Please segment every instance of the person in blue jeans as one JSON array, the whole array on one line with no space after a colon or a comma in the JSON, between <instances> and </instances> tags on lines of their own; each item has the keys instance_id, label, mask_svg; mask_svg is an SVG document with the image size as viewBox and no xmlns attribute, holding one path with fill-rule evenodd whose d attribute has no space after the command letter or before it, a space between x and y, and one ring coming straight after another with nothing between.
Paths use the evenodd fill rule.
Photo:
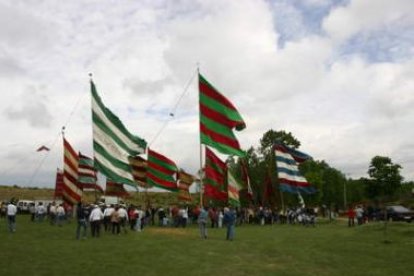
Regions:
<instances>
[{"instance_id":1,"label":"person in blue jeans","mask_svg":"<svg viewBox=\"0 0 414 276\"><path fill-rule=\"evenodd\" d=\"M236 216L236 212L233 207L229 207L224 208L224 213L223 222L226 226L227 230L226 235L226 239L231 241L234 239L235 231Z\"/></svg>"},{"instance_id":2,"label":"person in blue jeans","mask_svg":"<svg viewBox=\"0 0 414 276\"><path fill-rule=\"evenodd\" d=\"M87 227L88 220L89 214L89 210L85 205L80 202L77 205L76 213L77 215L77 224L76 237L79 241L81 234L81 229L83 229L83 231L82 235L83 239L86 239Z\"/></svg>"},{"instance_id":3,"label":"person in blue jeans","mask_svg":"<svg viewBox=\"0 0 414 276\"><path fill-rule=\"evenodd\" d=\"M206 226L208 217L208 213L204 207L201 207L200 212L200 213L198 216L198 221L200 233L201 238L203 239L207 239L207 230Z\"/></svg>"},{"instance_id":4,"label":"person in blue jeans","mask_svg":"<svg viewBox=\"0 0 414 276\"><path fill-rule=\"evenodd\" d=\"M17 208L12 199L9 204L7 206L7 210L8 228L10 233L12 233L16 232L16 220Z\"/></svg>"}]
</instances>

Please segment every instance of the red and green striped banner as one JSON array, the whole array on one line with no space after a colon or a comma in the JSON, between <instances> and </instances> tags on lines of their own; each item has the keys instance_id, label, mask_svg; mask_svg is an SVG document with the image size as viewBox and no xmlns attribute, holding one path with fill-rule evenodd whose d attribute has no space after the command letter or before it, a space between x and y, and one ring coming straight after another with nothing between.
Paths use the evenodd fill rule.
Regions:
<instances>
[{"instance_id":1,"label":"red and green striped banner","mask_svg":"<svg viewBox=\"0 0 414 276\"><path fill-rule=\"evenodd\" d=\"M236 207L240 207L240 199L239 192L242 188L242 187L238 180L236 180L235 176L228 170L227 178L228 180L228 201L229 205Z\"/></svg>"},{"instance_id":2,"label":"red and green striped banner","mask_svg":"<svg viewBox=\"0 0 414 276\"><path fill-rule=\"evenodd\" d=\"M57 169L56 178L55 188L54 195L55 199L57 197L63 197L63 184L64 186L63 177L63 171Z\"/></svg>"},{"instance_id":3,"label":"red and green striped banner","mask_svg":"<svg viewBox=\"0 0 414 276\"><path fill-rule=\"evenodd\" d=\"M105 195L108 196L112 196L126 198L132 197L131 196L125 189L123 185L124 184L114 182L110 179L107 178L106 182L106 186Z\"/></svg>"},{"instance_id":4,"label":"red and green striped banner","mask_svg":"<svg viewBox=\"0 0 414 276\"><path fill-rule=\"evenodd\" d=\"M79 158L76 152L65 138L63 138L64 148L64 158L63 181L63 194L62 194L64 201L72 205L76 204L81 201L82 195L82 190L78 187L77 183L78 177L78 168Z\"/></svg>"},{"instance_id":5,"label":"red and green striped banner","mask_svg":"<svg viewBox=\"0 0 414 276\"><path fill-rule=\"evenodd\" d=\"M192 198L189 192L189 188L192 184L194 182L195 178L194 176L183 171L178 172L178 200L186 202L191 202Z\"/></svg>"},{"instance_id":6,"label":"red and green striped banner","mask_svg":"<svg viewBox=\"0 0 414 276\"><path fill-rule=\"evenodd\" d=\"M129 161L134 179L138 186L139 186L143 188L151 188L151 186L147 184L147 176L146 178L147 170L147 161L143 158L139 156L135 156L133 157L129 157Z\"/></svg>"},{"instance_id":7,"label":"red and green striped banner","mask_svg":"<svg viewBox=\"0 0 414 276\"><path fill-rule=\"evenodd\" d=\"M177 186L177 182L174 176L177 172L177 167L175 163L171 160L164 156L148 148L148 159L147 176L146 174L148 184L160 188L172 191L177 191L178 187Z\"/></svg>"},{"instance_id":8,"label":"red and green striped banner","mask_svg":"<svg viewBox=\"0 0 414 276\"><path fill-rule=\"evenodd\" d=\"M220 93L199 73L199 89L200 119L200 137L201 143L212 147L225 154L241 156L245 156L245 152L241 150L239 143L233 132L233 128L239 131L246 127L244 121L239 113L232 103Z\"/></svg>"},{"instance_id":9,"label":"red and green striped banner","mask_svg":"<svg viewBox=\"0 0 414 276\"><path fill-rule=\"evenodd\" d=\"M94 160L87 156L82 154L79 151L78 177L78 187L83 190L93 190L98 191L102 193L104 193L103 189L97 183L97 172L95 168L94 167Z\"/></svg>"},{"instance_id":10,"label":"red and green striped banner","mask_svg":"<svg viewBox=\"0 0 414 276\"><path fill-rule=\"evenodd\" d=\"M228 196L225 183L226 183L226 172L227 168L225 163L221 160L206 146L206 156L205 173L205 177L203 182L204 184L204 195L210 198L223 201L226 201Z\"/></svg>"}]
</instances>

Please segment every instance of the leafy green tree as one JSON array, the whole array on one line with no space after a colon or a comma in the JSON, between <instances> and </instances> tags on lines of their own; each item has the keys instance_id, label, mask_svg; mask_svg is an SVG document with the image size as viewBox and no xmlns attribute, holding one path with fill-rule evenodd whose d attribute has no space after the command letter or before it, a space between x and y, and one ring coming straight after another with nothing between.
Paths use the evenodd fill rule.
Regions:
<instances>
[{"instance_id":1,"label":"leafy green tree","mask_svg":"<svg viewBox=\"0 0 414 276\"><path fill-rule=\"evenodd\" d=\"M348 179L346 183L347 203L350 204L364 201L365 199L366 181L368 181L364 178L359 178L361 179Z\"/></svg>"},{"instance_id":2,"label":"leafy green tree","mask_svg":"<svg viewBox=\"0 0 414 276\"><path fill-rule=\"evenodd\" d=\"M342 172L336 169L329 166L325 161L310 160L300 165L300 169L302 173L311 184L316 188L317 188L318 192L312 195L304 195L305 202L310 205L325 205L329 207L344 207L344 186L347 180Z\"/></svg>"},{"instance_id":3,"label":"leafy green tree","mask_svg":"<svg viewBox=\"0 0 414 276\"><path fill-rule=\"evenodd\" d=\"M344 190L343 188L345 184L346 180L345 176L338 170L334 168L329 167L324 171L324 175L323 192L322 201L330 206L337 208L344 206L344 193L343 195Z\"/></svg>"},{"instance_id":4,"label":"leafy green tree","mask_svg":"<svg viewBox=\"0 0 414 276\"><path fill-rule=\"evenodd\" d=\"M272 189L274 192L269 200L273 204L277 204L280 208L282 205L282 200L281 195L279 191L279 185L277 176L276 167L275 157L273 151L273 145L277 143L283 142L284 144L293 148L298 148L300 144L299 140L295 138L291 132L287 132L283 130L277 131L270 129L263 136L260 141L259 153L263 156L262 163L263 163L262 168L264 167L267 168L263 179L262 186L262 196L264 193L263 188L263 183L265 183L267 177L270 177L271 181ZM297 195L291 196L287 194L284 198L285 203L289 203L297 201Z\"/></svg>"},{"instance_id":5,"label":"leafy green tree","mask_svg":"<svg viewBox=\"0 0 414 276\"><path fill-rule=\"evenodd\" d=\"M398 194L399 198L405 199L409 199L413 197L414 189L414 181L411 181L407 182L403 182L398 191L397 192L397 196Z\"/></svg>"},{"instance_id":6,"label":"leafy green tree","mask_svg":"<svg viewBox=\"0 0 414 276\"><path fill-rule=\"evenodd\" d=\"M394 164L390 158L381 156L375 156L371 161L368 171L370 178L367 184L367 196L372 199L378 200L379 199L391 199L396 193L400 189L403 178L400 174L400 171L402 167L398 164Z\"/></svg>"},{"instance_id":7,"label":"leafy green tree","mask_svg":"<svg viewBox=\"0 0 414 276\"><path fill-rule=\"evenodd\" d=\"M266 132L260 140L260 152L264 155L268 155L271 150L274 144L278 142L282 142L286 145L294 148L298 148L301 144L292 134L291 132L286 132L283 130L279 131L275 131L271 129Z\"/></svg>"},{"instance_id":8,"label":"leafy green tree","mask_svg":"<svg viewBox=\"0 0 414 276\"><path fill-rule=\"evenodd\" d=\"M324 161L308 160L300 165L300 171L305 177L311 185L313 185L318 191L317 193L310 195L302 195L307 205L320 205L322 200L323 192L324 178L323 180L324 175L324 171L328 166Z\"/></svg>"}]
</instances>

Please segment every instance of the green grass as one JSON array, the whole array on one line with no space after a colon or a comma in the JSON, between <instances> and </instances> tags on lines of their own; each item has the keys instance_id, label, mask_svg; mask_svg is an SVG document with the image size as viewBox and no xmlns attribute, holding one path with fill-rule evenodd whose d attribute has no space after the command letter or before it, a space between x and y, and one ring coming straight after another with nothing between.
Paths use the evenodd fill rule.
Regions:
<instances>
[{"instance_id":1,"label":"green grass","mask_svg":"<svg viewBox=\"0 0 414 276\"><path fill-rule=\"evenodd\" d=\"M67 224L62 227L52 226L46 223L30 223L28 216L20 215L17 219L17 232L13 234L6 232L6 220L0 219L0 275L230 275L412 275L414 268L413 254L414 250L414 224L400 223L389 224L387 239L391 241L385 244L382 224L375 223L353 228L346 227L344 223L323 223L314 228L306 228L298 225L252 226L236 227L236 238L233 242L225 241L225 229L209 229L209 239L200 241L196 226L184 229L149 227L143 233L130 232L116 236L104 233L99 239L74 240L76 223Z\"/></svg>"}]
</instances>

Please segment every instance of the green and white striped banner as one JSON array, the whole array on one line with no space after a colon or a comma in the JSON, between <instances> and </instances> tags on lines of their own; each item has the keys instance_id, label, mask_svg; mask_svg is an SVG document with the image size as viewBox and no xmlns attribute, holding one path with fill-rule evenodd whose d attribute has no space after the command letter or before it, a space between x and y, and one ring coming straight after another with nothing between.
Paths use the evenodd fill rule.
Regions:
<instances>
[{"instance_id":1,"label":"green and white striped banner","mask_svg":"<svg viewBox=\"0 0 414 276\"><path fill-rule=\"evenodd\" d=\"M94 83L91 80L92 106L93 136L95 167L106 176L116 182L136 186L129 163L128 157L137 155L145 152L147 144L145 140L131 134L125 127L119 118L108 109L104 105L96 90Z\"/></svg>"}]
</instances>

